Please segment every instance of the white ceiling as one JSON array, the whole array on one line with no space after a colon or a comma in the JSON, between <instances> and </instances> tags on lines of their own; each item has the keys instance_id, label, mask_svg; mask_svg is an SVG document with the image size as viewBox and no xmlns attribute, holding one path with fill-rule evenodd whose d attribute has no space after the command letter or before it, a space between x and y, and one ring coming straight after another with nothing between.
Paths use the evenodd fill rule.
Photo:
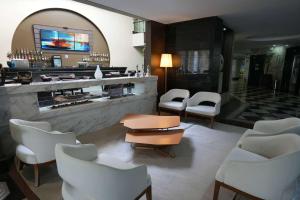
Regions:
<instances>
[{"instance_id":1,"label":"white ceiling","mask_svg":"<svg viewBox=\"0 0 300 200\"><path fill-rule=\"evenodd\" d=\"M143 18L152 20L166 24L176 22L213 16L218 16L224 21L225 25L234 30L236 34L237 47L242 48L250 46L261 46L276 44L290 44L288 45L300 44L300 0L91 0L89 1L97 4L135 15Z\"/></svg>"}]
</instances>

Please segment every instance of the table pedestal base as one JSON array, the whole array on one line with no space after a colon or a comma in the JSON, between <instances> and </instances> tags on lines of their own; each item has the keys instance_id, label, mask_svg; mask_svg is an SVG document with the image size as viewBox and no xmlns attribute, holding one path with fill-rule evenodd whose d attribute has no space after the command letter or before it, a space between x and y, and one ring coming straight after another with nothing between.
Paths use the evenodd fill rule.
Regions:
<instances>
[{"instance_id":1,"label":"table pedestal base","mask_svg":"<svg viewBox=\"0 0 300 200\"><path fill-rule=\"evenodd\" d=\"M131 144L132 148L137 149L143 149L156 151L156 152L165 157L175 158L176 156L176 154L168 152L169 151L165 151L166 148L170 146L161 146L153 145L137 144Z\"/></svg>"}]
</instances>

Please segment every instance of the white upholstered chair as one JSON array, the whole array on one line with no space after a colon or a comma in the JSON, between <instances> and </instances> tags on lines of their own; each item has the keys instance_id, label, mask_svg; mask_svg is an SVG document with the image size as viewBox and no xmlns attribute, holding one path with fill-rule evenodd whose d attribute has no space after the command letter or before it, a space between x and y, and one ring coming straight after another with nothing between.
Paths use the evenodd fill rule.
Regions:
<instances>
[{"instance_id":1,"label":"white upholstered chair","mask_svg":"<svg viewBox=\"0 0 300 200\"><path fill-rule=\"evenodd\" d=\"M221 95L217 93L209 92L199 92L195 94L187 101L187 105L185 115L186 117L191 114L193 115L197 115L205 117L210 118L211 121L210 126L211 127L213 126L214 118L220 113L221 103ZM199 105L199 104L205 102L210 102L214 104L213 106L209 105Z\"/></svg>"},{"instance_id":2,"label":"white upholstered chair","mask_svg":"<svg viewBox=\"0 0 300 200\"><path fill-rule=\"evenodd\" d=\"M290 190L300 174L300 136L295 134L279 134L281 135L258 137L250 135L241 141L241 147L235 147L229 154L217 172L216 177L214 196L214 200L218 199L219 190L221 186L242 194L244 196L254 200L261 199L270 200L291 199Z\"/></svg>"},{"instance_id":3,"label":"white upholstered chair","mask_svg":"<svg viewBox=\"0 0 300 200\"><path fill-rule=\"evenodd\" d=\"M123 162L119 160L103 154L98 155L96 147L92 144L78 145L71 145L57 144L55 150L58 172L63 180L62 191L63 200L86 200L90 199L97 200L132 200L140 198L146 193L147 200L151 200L151 178L147 173L147 169L145 165L137 166Z\"/></svg>"},{"instance_id":4,"label":"white upholstered chair","mask_svg":"<svg viewBox=\"0 0 300 200\"><path fill-rule=\"evenodd\" d=\"M264 136L277 135L285 133L292 133L299 134L300 136L300 120L299 118L291 117L292 118L288 118L276 120L262 120L255 122L253 129L248 129L242 136L237 144L237 146L239 146L241 141L246 137L249 135L258 136Z\"/></svg>"},{"instance_id":5,"label":"white upholstered chair","mask_svg":"<svg viewBox=\"0 0 300 200\"><path fill-rule=\"evenodd\" d=\"M267 134L274 134L289 133L293 133L300 134L300 119L295 117L290 117L292 118L288 118L276 120L262 120L255 122L253 129L253 130Z\"/></svg>"},{"instance_id":6,"label":"white upholstered chair","mask_svg":"<svg viewBox=\"0 0 300 200\"><path fill-rule=\"evenodd\" d=\"M50 164L55 162L55 146L57 143L76 144L76 138L75 134L71 133L62 133L57 131L53 131L49 122L33 122L17 119L10 119L9 125L12 138L17 142L16 153L17 167L19 171L25 162L25 164L33 165L34 169L35 179L35 186L38 187L39 185L39 166L42 165Z\"/></svg>"},{"instance_id":7,"label":"white upholstered chair","mask_svg":"<svg viewBox=\"0 0 300 200\"><path fill-rule=\"evenodd\" d=\"M186 107L187 101L190 95L189 91L184 89L171 89L166 93L161 96L158 108L159 115L161 110L172 111L178 112L180 114L184 111ZM179 98L183 100L181 101L173 101L177 99L175 98Z\"/></svg>"}]
</instances>

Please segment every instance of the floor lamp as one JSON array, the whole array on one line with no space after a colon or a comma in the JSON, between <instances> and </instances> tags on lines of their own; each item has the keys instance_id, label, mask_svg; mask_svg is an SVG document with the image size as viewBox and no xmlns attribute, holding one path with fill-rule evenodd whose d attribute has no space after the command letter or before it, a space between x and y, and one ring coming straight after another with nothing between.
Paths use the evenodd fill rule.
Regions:
<instances>
[{"instance_id":1,"label":"floor lamp","mask_svg":"<svg viewBox=\"0 0 300 200\"><path fill-rule=\"evenodd\" d=\"M160 67L166 68L165 69L165 92L167 92L167 68L172 67L172 54L162 54L161 56Z\"/></svg>"}]
</instances>

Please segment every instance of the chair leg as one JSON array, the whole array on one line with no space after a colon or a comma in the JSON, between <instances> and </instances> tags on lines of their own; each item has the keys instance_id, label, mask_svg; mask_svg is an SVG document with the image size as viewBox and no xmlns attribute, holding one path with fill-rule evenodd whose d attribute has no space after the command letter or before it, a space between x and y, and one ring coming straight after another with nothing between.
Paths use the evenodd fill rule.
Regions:
<instances>
[{"instance_id":1,"label":"chair leg","mask_svg":"<svg viewBox=\"0 0 300 200\"><path fill-rule=\"evenodd\" d=\"M17 171L20 171L20 165L21 161L16 157L15 158L15 163Z\"/></svg>"},{"instance_id":2,"label":"chair leg","mask_svg":"<svg viewBox=\"0 0 300 200\"><path fill-rule=\"evenodd\" d=\"M213 200L218 200L219 192L221 185L222 184L218 181L215 181L214 193Z\"/></svg>"},{"instance_id":3,"label":"chair leg","mask_svg":"<svg viewBox=\"0 0 300 200\"><path fill-rule=\"evenodd\" d=\"M214 121L214 117L211 117L210 122L210 128L213 128Z\"/></svg>"},{"instance_id":4,"label":"chair leg","mask_svg":"<svg viewBox=\"0 0 300 200\"><path fill-rule=\"evenodd\" d=\"M158 110L156 111L158 111L158 115L160 115L160 108L158 106Z\"/></svg>"},{"instance_id":5,"label":"chair leg","mask_svg":"<svg viewBox=\"0 0 300 200\"><path fill-rule=\"evenodd\" d=\"M15 162L17 171L21 171L23 169L24 165L24 163L17 157L15 157Z\"/></svg>"},{"instance_id":6,"label":"chair leg","mask_svg":"<svg viewBox=\"0 0 300 200\"><path fill-rule=\"evenodd\" d=\"M34 173L35 181L34 185L35 187L39 187L39 183L40 185L39 180L39 168L38 164L35 164L33 165L34 169Z\"/></svg>"},{"instance_id":7,"label":"chair leg","mask_svg":"<svg viewBox=\"0 0 300 200\"><path fill-rule=\"evenodd\" d=\"M152 191L151 184L146 190L146 199L148 200L152 200Z\"/></svg>"},{"instance_id":8,"label":"chair leg","mask_svg":"<svg viewBox=\"0 0 300 200\"><path fill-rule=\"evenodd\" d=\"M179 117L181 117L183 113L183 111L179 111L178 114Z\"/></svg>"}]
</instances>

